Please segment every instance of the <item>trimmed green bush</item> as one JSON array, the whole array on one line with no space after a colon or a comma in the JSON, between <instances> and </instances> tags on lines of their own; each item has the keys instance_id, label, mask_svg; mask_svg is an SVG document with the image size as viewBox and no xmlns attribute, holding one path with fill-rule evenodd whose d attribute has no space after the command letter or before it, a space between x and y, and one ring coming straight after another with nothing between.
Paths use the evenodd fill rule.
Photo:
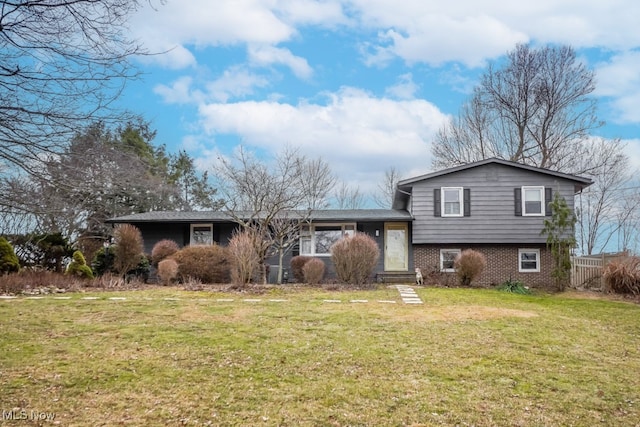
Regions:
<instances>
[{"instance_id":1,"label":"trimmed green bush","mask_svg":"<svg viewBox=\"0 0 640 427\"><path fill-rule=\"evenodd\" d=\"M304 283L305 280L304 275L303 268L306 263L312 259L312 257L299 255L292 258L290 262L291 270L292 274L294 278L297 283Z\"/></svg>"},{"instance_id":2,"label":"trimmed green bush","mask_svg":"<svg viewBox=\"0 0 640 427\"><path fill-rule=\"evenodd\" d=\"M316 285L320 283L324 277L325 271L325 263L321 260L317 258L313 258L304 264L303 270L304 276L304 282L311 285Z\"/></svg>"},{"instance_id":3,"label":"trimmed green bush","mask_svg":"<svg viewBox=\"0 0 640 427\"><path fill-rule=\"evenodd\" d=\"M12 246L4 237L0 237L0 273L11 273L20 271L20 266L19 261L16 255Z\"/></svg>"},{"instance_id":4,"label":"trimmed green bush","mask_svg":"<svg viewBox=\"0 0 640 427\"><path fill-rule=\"evenodd\" d=\"M184 283L193 280L198 280L205 284L222 283L228 283L230 278L230 259L227 251L224 247L214 244L215 245L190 246L183 248L171 257L178 263L178 279Z\"/></svg>"},{"instance_id":5,"label":"trimmed green bush","mask_svg":"<svg viewBox=\"0 0 640 427\"><path fill-rule=\"evenodd\" d=\"M338 279L344 283L359 286L363 285L369 282L377 263L380 254L378 246L374 239L366 234L362 233L356 233L355 235L344 237L335 243L331 248L331 257L333 261Z\"/></svg>"},{"instance_id":6,"label":"trimmed green bush","mask_svg":"<svg viewBox=\"0 0 640 427\"><path fill-rule=\"evenodd\" d=\"M65 274L71 275L83 278L91 279L95 278L91 269L86 263L84 256L81 251L75 251L73 254L73 258L71 262L67 268Z\"/></svg>"},{"instance_id":7,"label":"trimmed green bush","mask_svg":"<svg viewBox=\"0 0 640 427\"><path fill-rule=\"evenodd\" d=\"M486 257L480 252L470 249L466 249L457 256L454 262L454 266L461 285L464 286L469 286L473 280L482 273L486 266Z\"/></svg>"},{"instance_id":8,"label":"trimmed green bush","mask_svg":"<svg viewBox=\"0 0 640 427\"><path fill-rule=\"evenodd\" d=\"M114 252L112 247L107 248L101 247L95 254L91 264L93 272L97 276L101 276L107 274L113 273L115 272L113 267L114 263Z\"/></svg>"}]
</instances>

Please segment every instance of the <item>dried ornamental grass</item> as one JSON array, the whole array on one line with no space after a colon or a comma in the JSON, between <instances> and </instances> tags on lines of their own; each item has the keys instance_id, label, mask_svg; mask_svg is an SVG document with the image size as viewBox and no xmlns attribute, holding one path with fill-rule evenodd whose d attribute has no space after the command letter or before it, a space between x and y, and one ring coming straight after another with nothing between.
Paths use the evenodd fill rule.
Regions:
<instances>
[{"instance_id":1,"label":"dried ornamental grass","mask_svg":"<svg viewBox=\"0 0 640 427\"><path fill-rule=\"evenodd\" d=\"M609 262L604 268L603 273L603 277L608 291L623 294L631 294L636 295L640 294L640 257L629 257Z\"/></svg>"}]
</instances>

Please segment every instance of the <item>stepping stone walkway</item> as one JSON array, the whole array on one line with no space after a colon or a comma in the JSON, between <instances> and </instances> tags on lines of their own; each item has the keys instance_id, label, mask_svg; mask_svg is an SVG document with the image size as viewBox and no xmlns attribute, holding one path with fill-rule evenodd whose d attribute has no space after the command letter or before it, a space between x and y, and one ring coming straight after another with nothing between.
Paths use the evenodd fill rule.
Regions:
<instances>
[{"instance_id":1,"label":"stepping stone walkway","mask_svg":"<svg viewBox=\"0 0 640 427\"><path fill-rule=\"evenodd\" d=\"M423 302L412 287L405 285L396 285L396 287L400 293L402 300L405 304L423 304Z\"/></svg>"}]
</instances>

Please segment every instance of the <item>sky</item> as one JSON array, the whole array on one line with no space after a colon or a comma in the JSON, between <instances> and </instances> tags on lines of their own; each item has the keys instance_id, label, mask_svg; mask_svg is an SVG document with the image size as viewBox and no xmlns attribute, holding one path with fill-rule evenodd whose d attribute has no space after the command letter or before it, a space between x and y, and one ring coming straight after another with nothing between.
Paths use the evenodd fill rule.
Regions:
<instances>
[{"instance_id":1,"label":"sky","mask_svg":"<svg viewBox=\"0 0 640 427\"><path fill-rule=\"evenodd\" d=\"M166 145L168 152L188 151L202 171L210 169L218 156L230 156L239 145L266 158L288 146L298 148L301 154L325 160L342 181L366 194L373 193L390 167L396 168L404 179L432 171L431 144L435 134L459 109L488 65L499 61L519 43L571 45L596 76L599 118L607 123L593 134L611 139L620 138L635 169L640 169L640 3L636 0L538 0L530 2L511 2L491 0L414 1L388 0L167 0L163 6L157 2L131 17L131 34L150 51L167 53L136 59L143 76L129 85L120 101L127 108L144 115L158 132L155 143Z\"/></svg>"}]
</instances>

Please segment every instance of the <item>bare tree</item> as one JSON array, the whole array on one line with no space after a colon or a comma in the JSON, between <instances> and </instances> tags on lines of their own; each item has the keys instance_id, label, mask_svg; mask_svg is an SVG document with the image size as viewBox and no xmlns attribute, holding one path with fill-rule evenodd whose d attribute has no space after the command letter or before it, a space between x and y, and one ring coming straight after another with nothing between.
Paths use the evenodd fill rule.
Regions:
<instances>
[{"instance_id":1,"label":"bare tree","mask_svg":"<svg viewBox=\"0 0 640 427\"><path fill-rule=\"evenodd\" d=\"M618 212L617 224L620 230L619 235L618 250L631 252L637 254L640 241L640 208L640 183L636 182L635 185L626 190L626 196L624 200L622 209Z\"/></svg>"},{"instance_id":2,"label":"bare tree","mask_svg":"<svg viewBox=\"0 0 640 427\"><path fill-rule=\"evenodd\" d=\"M583 175L594 179L594 184L588 187L578 196L577 204L578 221L577 225L578 243L582 252L588 254L605 250L621 230L621 227L629 222L638 205L638 200L632 196L630 190L633 174L630 168L628 157L623 153L623 146L618 142L614 141L596 140L588 143L587 155L575 156L573 167L584 171Z\"/></svg>"},{"instance_id":3,"label":"bare tree","mask_svg":"<svg viewBox=\"0 0 640 427\"><path fill-rule=\"evenodd\" d=\"M307 223L312 211L308 206L319 206L318 200L326 200L326 190L319 184L325 181L330 174L327 163L310 161L293 149L287 147L269 163L261 161L252 154L239 147L231 159L220 158L214 169L225 204L224 209L234 221L243 229L252 231L258 238L254 239L262 268L262 280L266 283L266 260L277 253L282 264L283 253L291 247L290 242L297 238L302 224ZM306 174L310 169L318 171L311 177ZM320 183L309 183L310 178L318 179Z\"/></svg>"},{"instance_id":4,"label":"bare tree","mask_svg":"<svg viewBox=\"0 0 640 427\"><path fill-rule=\"evenodd\" d=\"M30 231L52 233L59 232L74 243L80 236L95 237L109 235L108 229L104 225L104 221L111 217L152 210L171 209L180 203L179 193L174 185L168 182L169 171L157 165L169 163L163 150L156 150L146 138L134 128L126 127L114 132L105 127L104 123L99 122L78 133L59 155L43 159L41 169L37 175L0 177L0 183L6 190L0 196L4 205L12 206L15 210L32 219ZM131 141L135 141L136 150L131 148ZM2 217L0 224L6 222Z\"/></svg>"},{"instance_id":5,"label":"bare tree","mask_svg":"<svg viewBox=\"0 0 640 427\"><path fill-rule=\"evenodd\" d=\"M532 48L526 45L520 45L507 54L504 66L496 69L492 64L484 74L469 101L463 105L458 116L440 130L432 147L435 168L448 167L494 157L592 178L595 184L585 190L579 199L577 233L577 241L582 251L588 253L605 248L620 229L620 216L629 216L633 208L620 193L629 180L627 156L623 152L623 146L618 140L608 141L592 137L589 133L603 125L596 117L596 99L590 96L595 88L595 73L577 60L574 50L566 46Z\"/></svg>"},{"instance_id":6,"label":"bare tree","mask_svg":"<svg viewBox=\"0 0 640 427\"><path fill-rule=\"evenodd\" d=\"M360 191L359 188L349 186L347 183L343 182L337 187L334 194L335 204L336 209L359 209L363 207L365 201L364 196Z\"/></svg>"},{"instance_id":7,"label":"bare tree","mask_svg":"<svg viewBox=\"0 0 640 427\"><path fill-rule=\"evenodd\" d=\"M434 166L443 167L461 164L490 157L497 157L545 168L565 170L570 161L571 155L588 137L589 132L603 124L596 118L596 100L589 96L595 89L594 73L577 60L574 49L567 46L532 48L527 45L519 45L506 55L506 64L501 69L490 66L481 79L470 100L461 109L459 117L439 131L433 146Z\"/></svg>"},{"instance_id":8,"label":"bare tree","mask_svg":"<svg viewBox=\"0 0 640 427\"><path fill-rule=\"evenodd\" d=\"M378 185L378 191L373 196L374 202L381 208L390 208L392 207L397 184L402 178L398 170L392 166L385 170L384 176L382 180Z\"/></svg>"},{"instance_id":9,"label":"bare tree","mask_svg":"<svg viewBox=\"0 0 640 427\"><path fill-rule=\"evenodd\" d=\"M322 158L310 159L302 163L302 174L307 178L302 180L301 185L305 200L305 208L313 210L324 209L328 207L329 203L327 196L336 184L336 179L329 166Z\"/></svg>"},{"instance_id":10,"label":"bare tree","mask_svg":"<svg viewBox=\"0 0 640 427\"><path fill-rule=\"evenodd\" d=\"M138 75L128 60L133 56L145 53L140 46L128 38L127 18L142 5L138 0L79 0L69 1L47 0L0 1L0 135L0 162L5 164L9 171L23 170L36 175L40 172L39 162L44 154L57 153L78 129L99 115L104 119L112 115L111 104L120 94L126 81Z\"/></svg>"}]
</instances>

